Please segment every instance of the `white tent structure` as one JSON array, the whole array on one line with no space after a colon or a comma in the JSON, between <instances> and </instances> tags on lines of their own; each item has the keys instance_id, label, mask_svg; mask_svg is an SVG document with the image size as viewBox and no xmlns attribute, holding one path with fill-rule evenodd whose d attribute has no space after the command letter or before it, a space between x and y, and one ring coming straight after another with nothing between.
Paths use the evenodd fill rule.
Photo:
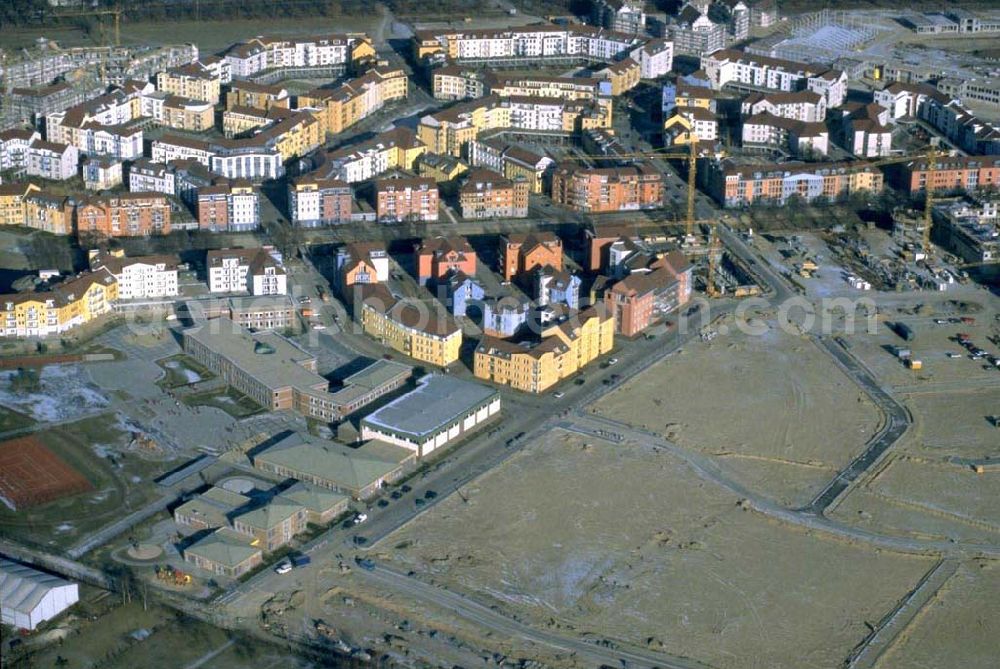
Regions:
<instances>
[{"instance_id":1,"label":"white tent structure","mask_svg":"<svg viewBox=\"0 0 1000 669\"><path fill-rule=\"evenodd\" d=\"M20 629L34 630L39 624L56 616L79 600L78 584L41 572L21 564L0 558L0 617L4 624L8 624Z\"/></svg>"}]
</instances>

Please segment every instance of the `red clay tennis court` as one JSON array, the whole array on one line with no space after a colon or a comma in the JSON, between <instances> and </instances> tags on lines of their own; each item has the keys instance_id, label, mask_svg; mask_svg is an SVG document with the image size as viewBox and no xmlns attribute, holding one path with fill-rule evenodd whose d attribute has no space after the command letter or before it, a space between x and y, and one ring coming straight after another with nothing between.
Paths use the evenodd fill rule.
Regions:
<instances>
[{"instance_id":1,"label":"red clay tennis court","mask_svg":"<svg viewBox=\"0 0 1000 669\"><path fill-rule=\"evenodd\" d=\"M34 436L28 436L0 442L0 495L11 503L17 509L40 505L67 496L92 490L93 486L81 473L69 465Z\"/></svg>"}]
</instances>

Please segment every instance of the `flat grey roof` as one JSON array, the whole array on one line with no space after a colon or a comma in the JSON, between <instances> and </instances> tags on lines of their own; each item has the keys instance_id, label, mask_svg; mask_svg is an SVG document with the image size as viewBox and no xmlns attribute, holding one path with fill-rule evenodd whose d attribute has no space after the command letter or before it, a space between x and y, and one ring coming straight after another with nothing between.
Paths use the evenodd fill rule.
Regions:
<instances>
[{"instance_id":1,"label":"flat grey roof","mask_svg":"<svg viewBox=\"0 0 1000 669\"><path fill-rule=\"evenodd\" d=\"M289 340L275 333L251 333L228 318L221 317L205 321L184 331L184 336L200 343L228 360L264 385L273 390L289 387L314 388L321 385L325 389L328 383L323 377L301 366L301 362L314 359L312 355Z\"/></svg>"},{"instance_id":2,"label":"flat grey roof","mask_svg":"<svg viewBox=\"0 0 1000 669\"><path fill-rule=\"evenodd\" d=\"M393 432L411 435L419 439L435 432L452 423L499 394L497 390L481 384L467 381L444 375L432 374L420 379L418 387L377 410L363 419L362 423L378 428L383 428Z\"/></svg>"},{"instance_id":3,"label":"flat grey roof","mask_svg":"<svg viewBox=\"0 0 1000 669\"><path fill-rule=\"evenodd\" d=\"M412 373L412 367L398 362L382 359L347 377L343 381L343 386L358 386L368 389L377 388L391 381L401 374L407 374Z\"/></svg>"}]
</instances>

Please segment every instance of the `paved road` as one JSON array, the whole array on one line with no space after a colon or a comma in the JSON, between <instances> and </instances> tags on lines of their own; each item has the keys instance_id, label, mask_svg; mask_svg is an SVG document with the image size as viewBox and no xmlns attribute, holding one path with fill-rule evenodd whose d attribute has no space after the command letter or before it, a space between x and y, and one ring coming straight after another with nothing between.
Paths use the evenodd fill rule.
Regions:
<instances>
[{"instance_id":1,"label":"paved road","mask_svg":"<svg viewBox=\"0 0 1000 669\"><path fill-rule=\"evenodd\" d=\"M856 480L878 462L888 449L906 433L912 423L912 419L909 412L887 392L883 389L869 372L837 341L827 337L819 337L814 340L835 359L853 381L859 385L864 391L880 408L886 417L886 422L882 429L869 443L865 450L853 460L831 480L829 484L802 510L817 514L821 514Z\"/></svg>"},{"instance_id":2,"label":"paved road","mask_svg":"<svg viewBox=\"0 0 1000 669\"><path fill-rule=\"evenodd\" d=\"M432 603L460 615L464 620L507 637L531 641L584 659L596 666L601 665L639 667L660 667L666 669L705 669L706 665L691 659L640 650L600 646L594 643L575 638L569 638L520 623L452 591L430 585L379 565L372 572L356 568L355 573L376 584L406 595L416 600Z\"/></svg>"}]
</instances>

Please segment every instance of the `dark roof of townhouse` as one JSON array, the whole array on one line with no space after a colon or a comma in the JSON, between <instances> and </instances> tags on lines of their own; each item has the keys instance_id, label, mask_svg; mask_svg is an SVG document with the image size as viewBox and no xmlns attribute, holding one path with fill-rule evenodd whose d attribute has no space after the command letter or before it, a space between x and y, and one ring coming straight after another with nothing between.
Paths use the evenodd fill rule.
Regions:
<instances>
[{"instance_id":1,"label":"dark roof of townhouse","mask_svg":"<svg viewBox=\"0 0 1000 669\"><path fill-rule=\"evenodd\" d=\"M404 326L428 334L438 336L448 336L460 331L456 321L444 309L438 302L421 302L417 303L407 300L402 300L395 298L383 284L362 284L361 290L363 304L385 315L391 320Z\"/></svg>"},{"instance_id":2,"label":"dark roof of townhouse","mask_svg":"<svg viewBox=\"0 0 1000 669\"><path fill-rule=\"evenodd\" d=\"M437 190L437 183L433 178L427 177L397 177L376 180L376 192L385 192L406 189Z\"/></svg>"},{"instance_id":3,"label":"dark roof of townhouse","mask_svg":"<svg viewBox=\"0 0 1000 669\"><path fill-rule=\"evenodd\" d=\"M507 233L501 237L508 244L520 244L524 253L538 246L561 246L562 242L553 232L547 231L538 231L526 233Z\"/></svg>"},{"instance_id":4,"label":"dark roof of townhouse","mask_svg":"<svg viewBox=\"0 0 1000 669\"><path fill-rule=\"evenodd\" d=\"M466 239L460 236L440 236L422 240L417 250L419 254L433 254L436 256L444 255L453 252L463 256L467 254L471 255L475 255L475 251Z\"/></svg>"},{"instance_id":5,"label":"dark roof of townhouse","mask_svg":"<svg viewBox=\"0 0 1000 669\"><path fill-rule=\"evenodd\" d=\"M499 189L501 188L508 189L513 187L513 182L500 174L491 170L483 168L478 168L469 171L465 176L466 180L460 189L460 193L470 193L485 190Z\"/></svg>"}]
</instances>

